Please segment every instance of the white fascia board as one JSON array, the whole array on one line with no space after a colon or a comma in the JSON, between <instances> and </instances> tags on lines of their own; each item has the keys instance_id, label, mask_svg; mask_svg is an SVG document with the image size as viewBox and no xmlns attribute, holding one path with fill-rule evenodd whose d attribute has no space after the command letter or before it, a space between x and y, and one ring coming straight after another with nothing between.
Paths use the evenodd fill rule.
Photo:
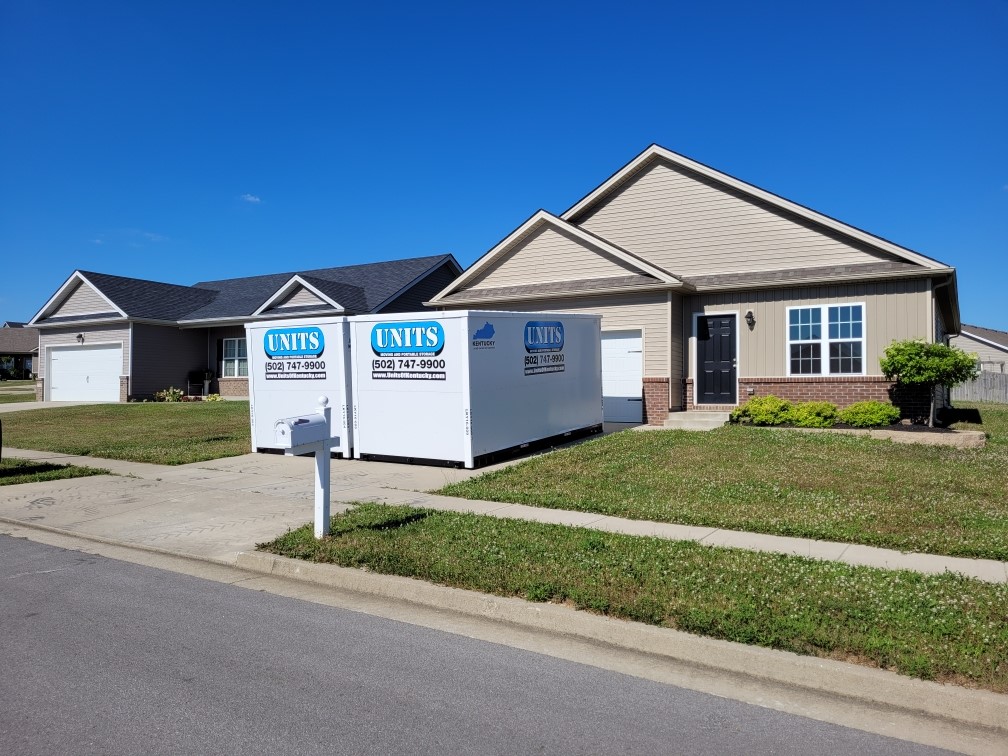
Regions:
<instances>
[{"instance_id":1,"label":"white fascia board","mask_svg":"<svg viewBox=\"0 0 1008 756\"><path fill-rule=\"evenodd\" d=\"M652 145L594 190L560 216L565 221L569 221L591 206L649 161L659 158L694 172L750 196L885 252L931 269L947 268L945 264L810 209L657 145Z\"/></svg>"},{"instance_id":2,"label":"white fascia board","mask_svg":"<svg viewBox=\"0 0 1008 756\"><path fill-rule=\"evenodd\" d=\"M276 310L257 315L237 316L191 320L181 320L173 324L182 329L187 329L203 327L222 327L232 325L239 325L266 320L312 317L322 315L346 315L346 311L342 309L338 312L332 312L334 310L321 308L317 310L307 311L300 310L290 313L286 313L282 310Z\"/></svg>"},{"instance_id":3,"label":"white fascia board","mask_svg":"<svg viewBox=\"0 0 1008 756\"><path fill-rule=\"evenodd\" d=\"M82 330L94 326L124 326L132 322L123 318L97 318L90 321L62 321L58 323L40 323L36 326L31 326L41 331L49 331L53 329L75 329Z\"/></svg>"},{"instance_id":4,"label":"white fascia board","mask_svg":"<svg viewBox=\"0 0 1008 756\"><path fill-rule=\"evenodd\" d=\"M965 329L961 329L958 335L966 337L997 349L999 350L1008 352L1008 346L990 340L977 335Z\"/></svg>"},{"instance_id":5,"label":"white fascia board","mask_svg":"<svg viewBox=\"0 0 1008 756\"><path fill-rule=\"evenodd\" d=\"M544 210L539 210L482 257L446 288L431 298L430 303L437 303L445 296L456 291L501 257L509 252L512 246L541 225L547 225L559 231L573 236L585 244L603 251L628 263L642 272L652 276L666 284L682 284L678 279L596 236L581 229Z\"/></svg>"},{"instance_id":6,"label":"white fascia board","mask_svg":"<svg viewBox=\"0 0 1008 756\"><path fill-rule=\"evenodd\" d=\"M28 326L37 327L39 319L49 314L62 300L70 288L77 283L85 283L107 303L110 307L124 318L128 317L124 311L116 305L78 271L74 271L63 284L29 322Z\"/></svg>"},{"instance_id":7,"label":"white fascia board","mask_svg":"<svg viewBox=\"0 0 1008 756\"><path fill-rule=\"evenodd\" d=\"M303 279L299 275L295 274L282 286L262 305L252 313L253 317L263 314L268 309L288 295L299 285L309 290L319 298L333 307L339 312L343 312L344 308L337 302Z\"/></svg>"}]
</instances>

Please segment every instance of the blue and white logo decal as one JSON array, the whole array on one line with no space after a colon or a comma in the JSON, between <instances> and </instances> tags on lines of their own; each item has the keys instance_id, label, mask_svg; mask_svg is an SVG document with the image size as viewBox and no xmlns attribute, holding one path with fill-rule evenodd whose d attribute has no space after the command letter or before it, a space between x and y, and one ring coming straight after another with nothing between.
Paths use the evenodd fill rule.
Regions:
<instances>
[{"instance_id":1,"label":"blue and white logo decal","mask_svg":"<svg viewBox=\"0 0 1008 756\"><path fill-rule=\"evenodd\" d=\"M485 324L474 333L472 339L472 346L476 349L484 349L493 348L495 344L494 340L495 330L493 326L490 322L485 322Z\"/></svg>"},{"instance_id":2,"label":"blue and white logo decal","mask_svg":"<svg viewBox=\"0 0 1008 756\"><path fill-rule=\"evenodd\" d=\"M526 353L558 352L562 350L564 345L564 325L558 321L531 321L526 323L524 330L524 342Z\"/></svg>"},{"instance_id":3,"label":"blue and white logo decal","mask_svg":"<svg viewBox=\"0 0 1008 756\"><path fill-rule=\"evenodd\" d=\"M270 329L265 332L263 340L265 353L269 359L316 358L323 354L325 345L323 332L319 327L302 327Z\"/></svg>"},{"instance_id":4,"label":"blue and white logo decal","mask_svg":"<svg viewBox=\"0 0 1008 756\"><path fill-rule=\"evenodd\" d=\"M417 322L401 322L379 323L374 325L371 332L371 347L374 354L379 356L396 355L439 355L444 347L444 330L440 323L433 321L421 321Z\"/></svg>"}]
</instances>

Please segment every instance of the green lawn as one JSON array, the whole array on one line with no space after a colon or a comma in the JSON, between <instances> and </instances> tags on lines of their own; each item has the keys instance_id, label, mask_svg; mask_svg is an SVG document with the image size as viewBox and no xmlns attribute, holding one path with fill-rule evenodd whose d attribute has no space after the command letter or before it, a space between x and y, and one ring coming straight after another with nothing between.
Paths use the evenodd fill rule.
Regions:
<instances>
[{"instance_id":1,"label":"green lawn","mask_svg":"<svg viewBox=\"0 0 1008 756\"><path fill-rule=\"evenodd\" d=\"M23 393L0 393L0 404L9 403L16 403L34 401L35 399L35 394L33 393L21 392Z\"/></svg>"},{"instance_id":2,"label":"green lawn","mask_svg":"<svg viewBox=\"0 0 1008 756\"><path fill-rule=\"evenodd\" d=\"M423 579L441 584L536 601L566 602L582 609L727 640L871 665L922 678L1008 691L1008 585L995 585L950 574L929 576L903 571L888 571L796 557L605 533L586 529L368 503L334 518L331 537L315 540L310 524L259 547L275 554Z\"/></svg>"},{"instance_id":3,"label":"green lawn","mask_svg":"<svg viewBox=\"0 0 1008 756\"><path fill-rule=\"evenodd\" d=\"M107 470L81 466L64 465L14 458L0 459L0 486L98 475L109 474Z\"/></svg>"},{"instance_id":4,"label":"green lawn","mask_svg":"<svg viewBox=\"0 0 1008 756\"><path fill-rule=\"evenodd\" d=\"M29 387L34 388L36 381L32 380L7 380L5 381L0 381L0 390L7 388L27 388Z\"/></svg>"},{"instance_id":5,"label":"green lawn","mask_svg":"<svg viewBox=\"0 0 1008 756\"><path fill-rule=\"evenodd\" d=\"M441 488L439 494L590 512L631 518L868 544L911 551L1008 560L1008 407L1001 405L971 405L980 408L983 429L991 436L986 449L972 450L900 444L844 435L730 426L707 433L680 431L622 432L525 461L521 464Z\"/></svg>"},{"instance_id":6,"label":"green lawn","mask_svg":"<svg viewBox=\"0 0 1008 756\"><path fill-rule=\"evenodd\" d=\"M183 464L248 453L250 449L249 406L245 401L107 404L36 409L5 414L0 419L3 424L4 446L161 464Z\"/></svg>"}]
</instances>

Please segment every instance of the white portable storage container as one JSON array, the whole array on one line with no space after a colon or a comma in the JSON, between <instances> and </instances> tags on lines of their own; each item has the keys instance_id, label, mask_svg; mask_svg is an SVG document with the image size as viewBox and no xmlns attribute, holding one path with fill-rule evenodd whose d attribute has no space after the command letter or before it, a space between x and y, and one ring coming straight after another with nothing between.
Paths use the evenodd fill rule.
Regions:
<instances>
[{"instance_id":1,"label":"white portable storage container","mask_svg":"<svg viewBox=\"0 0 1008 756\"><path fill-rule=\"evenodd\" d=\"M520 450L602 430L600 315L479 311L429 312L389 315L365 315L350 317L353 380L353 426L356 458L387 459L477 467Z\"/></svg>"},{"instance_id":2,"label":"white portable storage container","mask_svg":"<svg viewBox=\"0 0 1008 756\"><path fill-rule=\"evenodd\" d=\"M332 409L331 451L347 459L351 456L353 444L350 413L350 364L349 325L346 317L321 317L298 319L282 319L245 324L249 365L249 390L252 451L279 449L275 433L275 422L281 419L312 414L317 410L319 397L325 394Z\"/></svg>"}]
</instances>

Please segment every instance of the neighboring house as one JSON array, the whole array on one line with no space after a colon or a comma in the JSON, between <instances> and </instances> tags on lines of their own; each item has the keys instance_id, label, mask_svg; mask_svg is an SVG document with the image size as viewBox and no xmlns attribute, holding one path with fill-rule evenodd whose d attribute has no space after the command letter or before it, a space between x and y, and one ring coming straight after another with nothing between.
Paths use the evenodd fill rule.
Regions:
<instances>
[{"instance_id":1,"label":"neighboring house","mask_svg":"<svg viewBox=\"0 0 1008 756\"><path fill-rule=\"evenodd\" d=\"M445 255L205 282L184 286L76 270L29 323L39 329L36 395L42 400L126 401L135 397L148 397L171 385L190 393L202 394L204 373L211 373L211 391L230 396L248 396L247 359L244 324L251 321L291 317L413 311L462 272L453 255Z\"/></svg>"},{"instance_id":2,"label":"neighboring house","mask_svg":"<svg viewBox=\"0 0 1008 756\"><path fill-rule=\"evenodd\" d=\"M1008 332L1000 331L962 323L959 335L950 340L953 345L968 353L977 355L981 370L987 372L1008 373Z\"/></svg>"},{"instance_id":3,"label":"neighboring house","mask_svg":"<svg viewBox=\"0 0 1008 756\"><path fill-rule=\"evenodd\" d=\"M599 313L603 319L603 381L606 419L661 424L672 410L728 410L749 397L771 394L795 400L823 399L843 406L860 399L890 400L892 384L882 377L878 360L892 340L915 338L943 342L960 328L954 268L816 212L658 146L651 146L559 217L539 210L427 303L431 307L551 310ZM895 396L907 416L927 415L927 396Z\"/></svg>"},{"instance_id":4,"label":"neighboring house","mask_svg":"<svg viewBox=\"0 0 1008 756\"><path fill-rule=\"evenodd\" d=\"M23 380L32 378L34 362L38 354L39 340L39 331L34 328L28 328L22 322L6 321L0 328L0 378Z\"/></svg>"}]
</instances>

